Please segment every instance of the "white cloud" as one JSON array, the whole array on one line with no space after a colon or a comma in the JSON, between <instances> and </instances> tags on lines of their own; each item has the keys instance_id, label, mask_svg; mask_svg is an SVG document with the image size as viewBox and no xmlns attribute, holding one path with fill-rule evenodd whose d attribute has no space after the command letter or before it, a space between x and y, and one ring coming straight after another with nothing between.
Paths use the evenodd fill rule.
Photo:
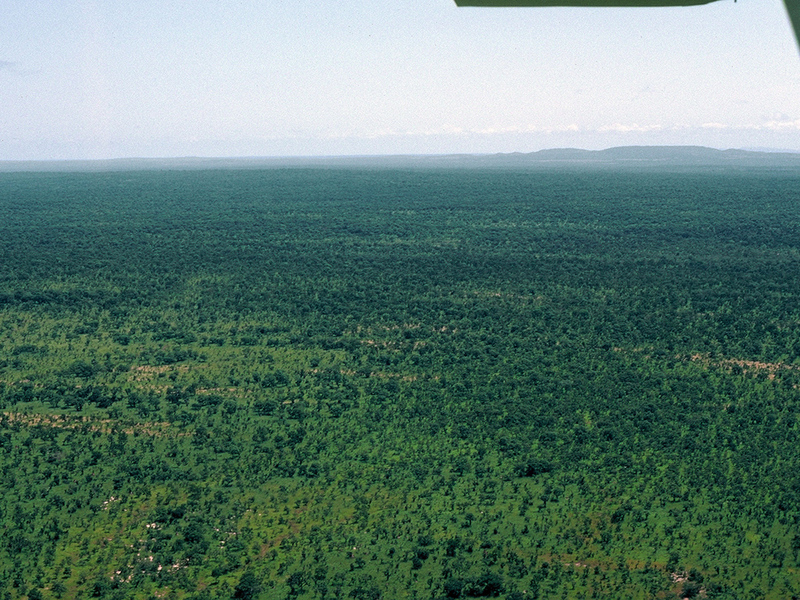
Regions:
<instances>
[{"instance_id":1,"label":"white cloud","mask_svg":"<svg viewBox=\"0 0 800 600\"><path fill-rule=\"evenodd\" d=\"M784 130L800 130L800 119L793 120L783 119L781 120L772 120L763 124L764 128L771 130L775 130L779 131Z\"/></svg>"},{"instance_id":2,"label":"white cloud","mask_svg":"<svg viewBox=\"0 0 800 600\"><path fill-rule=\"evenodd\" d=\"M598 128L597 131L603 133L609 132L628 133L632 132L641 133L645 132L658 131L663 128L661 124L641 125L635 123L631 124L627 124L615 123L616 124L604 125Z\"/></svg>"}]
</instances>

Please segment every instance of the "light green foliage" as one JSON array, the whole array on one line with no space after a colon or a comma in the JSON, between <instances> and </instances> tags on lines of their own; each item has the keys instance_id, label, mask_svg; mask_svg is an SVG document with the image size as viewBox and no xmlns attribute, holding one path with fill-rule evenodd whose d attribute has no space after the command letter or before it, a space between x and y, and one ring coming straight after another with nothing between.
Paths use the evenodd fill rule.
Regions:
<instances>
[{"instance_id":1,"label":"light green foliage","mask_svg":"<svg viewBox=\"0 0 800 600\"><path fill-rule=\"evenodd\" d=\"M250 171L0 174L0 593L5 598L511 598L788 598L800 595L800 231L800 176L778 171L639 173L634 171L273 169Z\"/></svg>"}]
</instances>

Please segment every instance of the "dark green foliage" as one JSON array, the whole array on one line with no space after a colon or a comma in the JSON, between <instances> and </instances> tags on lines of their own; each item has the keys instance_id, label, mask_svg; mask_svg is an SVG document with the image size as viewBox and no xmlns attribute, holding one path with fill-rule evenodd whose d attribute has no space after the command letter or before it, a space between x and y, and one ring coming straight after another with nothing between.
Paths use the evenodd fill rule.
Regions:
<instances>
[{"instance_id":1,"label":"dark green foliage","mask_svg":"<svg viewBox=\"0 0 800 600\"><path fill-rule=\"evenodd\" d=\"M241 578L235 587L234 590L233 598L244 600L253 600L257 598L262 588L260 583L254 573L250 571L246 571Z\"/></svg>"},{"instance_id":2,"label":"dark green foliage","mask_svg":"<svg viewBox=\"0 0 800 600\"><path fill-rule=\"evenodd\" d=\"M0 184L0 598L326 599L433 598L769 598L800 597L800 175L791 171L480 170L276 169L251 171L1 174Z\"/></svg>"},{"instance_id":3,"label":"dark green foliage","mask_svg":"<svg viewBox=\"0 0 800 600\"><path fill-rule=\"evenodd\" d=\"M82 361L76 361L67 368L64 373L67 376L82 378L91 378L95 373L95 367Z\"/></svg>"},{"instance_id":4,"label":"dark green foliage","mask_svg":"<svg viewBox=\"0 0 800 600\"><path fill-rule=\"evenodd\" d=\"M515 474L520 477L532 477L552 471L553 465L548 461L534 458L530 458L518 464L515 470Z\"/></svg>"},{"instance_id":5,"label":"dark green foliage","mask_svg":"<svg viewBox=\"0 0 800 600\"><path fill-rule=\"evenodd\" d=\"M502 579L498 574L487 572L480 576L466 581L462 593L468 597L497 597L503 590L503 584Z\"/></svg>"}]
</instances>

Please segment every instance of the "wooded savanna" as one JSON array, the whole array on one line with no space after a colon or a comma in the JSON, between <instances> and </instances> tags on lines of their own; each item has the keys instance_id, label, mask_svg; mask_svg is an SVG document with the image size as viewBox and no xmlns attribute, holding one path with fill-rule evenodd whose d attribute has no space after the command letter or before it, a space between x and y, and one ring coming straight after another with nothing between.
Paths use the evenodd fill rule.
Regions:
<instances>
[{"instance_id":1,"label":"wooded savanna","mask_svg":"<svg viewBox=\"0 0 800 600\"><path fill-rule=\"evenodd\" d=\"M0 174L0 599L212 599L520 599L654 598L787 599L800 597L800 177L797 169L469 168L304 168Z\"/></svg>"}]
</instances>

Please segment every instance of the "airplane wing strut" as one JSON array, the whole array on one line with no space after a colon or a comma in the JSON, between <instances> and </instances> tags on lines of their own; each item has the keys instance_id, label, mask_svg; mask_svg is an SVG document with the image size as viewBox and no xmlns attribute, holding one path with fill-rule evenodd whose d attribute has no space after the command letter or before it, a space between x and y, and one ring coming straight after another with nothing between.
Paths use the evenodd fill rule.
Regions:
<instances>
[{"instance_id":1,"label":"airplane wing strut","mask_svg":"<svg viewBox=\"0 0 800 600\"><path fill-rule=\"evenodd\" d=\"M800 48L800 0L784 0L785 6L794 30L798 45Z\"/></svg>"},{"instance_id":2,"label":"airplane wing strut","mask_svg":"<svg viewBox=\"0 0 800 600\"><path fill-rule=\"evenodd\" d=\"M549 7L564 6L587 7L642 7L665 6L685 6L706 4L719 0L455 0L456 6L515 7ZM794 31L798 45L800 49L800 0L783 0Z\"/></svg>"}]
</instances>

